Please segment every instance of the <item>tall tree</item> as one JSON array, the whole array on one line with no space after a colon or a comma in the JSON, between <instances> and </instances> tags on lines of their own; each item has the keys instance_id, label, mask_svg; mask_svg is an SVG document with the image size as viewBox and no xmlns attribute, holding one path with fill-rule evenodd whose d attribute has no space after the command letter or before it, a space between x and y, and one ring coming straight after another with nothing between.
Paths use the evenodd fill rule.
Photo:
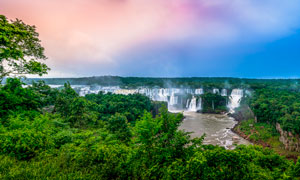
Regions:
<instances>
[{"instance_id":1,"label":"tall tree","mask_svg":"<svg viewBox=\"0 0 300 180\"><path fill-rule=\"evenodd\" d=\"M15 75L36 74L40 75L46 74L49 69L45 63L40 62L40 60L45 60L44 49L41 45L41 40L37 37L40 35L36 32L36 28L37 27L25 24L23 21L18 19L14 20L8 20L4 15L0 15L0 83L4 77Z\"/></svg>"}]
</instances>

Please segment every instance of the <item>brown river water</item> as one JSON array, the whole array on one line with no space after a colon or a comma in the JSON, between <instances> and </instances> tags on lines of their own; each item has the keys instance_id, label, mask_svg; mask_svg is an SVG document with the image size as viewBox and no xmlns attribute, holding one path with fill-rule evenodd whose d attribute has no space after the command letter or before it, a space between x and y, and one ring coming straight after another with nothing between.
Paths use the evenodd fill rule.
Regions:
<instances>
[{"instance_id":1,"label":"brown river water","mask_svg":"<svg viewBox=\"0 0 300 180\"><path fill-rule=\"evenodd\" d=\"M220 145L228 149L235 149L236 145L243 144L251 144L250 142L244 139L233 132L231 130L237 122L232 118L226 115L208 114L204 114L193 112L184 112L185 119L183 121L179 129L184 130L187 132L192 132L191 137L201 137L205 133L206 135L204 140L204 144Z\"/></svg>"}]
</instances>

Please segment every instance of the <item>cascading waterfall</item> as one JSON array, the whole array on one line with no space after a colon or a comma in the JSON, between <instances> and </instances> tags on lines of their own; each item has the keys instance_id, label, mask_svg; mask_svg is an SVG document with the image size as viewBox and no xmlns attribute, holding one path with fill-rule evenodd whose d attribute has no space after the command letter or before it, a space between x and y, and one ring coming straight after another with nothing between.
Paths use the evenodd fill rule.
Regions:
<instances>
[{"instance_id":1,"label":"cascading waterfall","mask_svg":"<svg viewBox=\"0 0 300 180\"><path fill-rule=\"evenodd\" d=\"M174 105L178 104L178 96L175 96L173 92L172 95L170 97L169 105L173 106Z\"/></svg>"},{"instance_id":2,"label":"cascading waterfall","mask_svg":"<svg viewBox=\"0 0 300 180\"><path fill-rule=\"evenodd\" d=\"M191 100L187 99L189 100L187 101L191 103L187 104L187 110L189 111L196 112L200 110L202 110L202 99L200 98L197 99L197 97L193 96Z\"/></svg>"},{"instance_id":3,"label":"cascading waterfall","mask_svg":"<svg viewBox=\"0 0 300 180\"><path fill-rule=\"evenodd\" d=\"M221 94L221 96L227 96L227 89L222 89Z\"/></svg>"},{"instance_id":4,"label":"cascading waterfall","mask_svg":"<svg viewBox=\"0 0 300 180\"><path fill-rule=\"evenodd\" d=\"M186 109L189 109L189 104L190 106L189 102L190 104L190 99L187 99L186 105Z\"/></svg>"},{"instance_id":5,"label":"cascading waterfall","mask_svg":"<svg viewBox=\"0 0 300 180\"><path fill-rule=\"evenodd\" d=\"M167 102L168 101L167 97L165 93L165 89L159 89L158 96L160 101L164 101Z\"/></svg>"},{"instance_id":6,"label":"cascading waterfall","mask_svg":"<svg viewBox=\"0 0 300 180\"><path fill-rule=\"evenodd\" d=\"M152 100L157 101L163 101L168 103L168 107L171 109L183 110L196 111L202 110L202 99L195 95L200 95L204 93L204 89L202 88L190 89L192 88L156 88L140 87L136 89L123 89L118 86L92 86L76 85L72 85L73 88L77 89L80 96L85 96L86 94L97 93L101 91L105 93L125 94L123 95L138 93L143 94L148 97ZM228 94L228 90L224 88L220 89L214 88L211 92L219 94L222 96L229 96L227 106L229 109L229 113L233 113L235 108L239 107L241 99L244 95L251 95L251 91L245 90L245 94L243 89L233 89L231 93L232 94ZM186 95L192 95L192 98L186 99ZM49 85L54 88L58 88L59 86ZM182 101L186 100L186 103Z\"/></svg>"},{"instance_id":7,"label":"cascading waterfall","mask_svg":"<svg viewBox=\"0 0 300 180\"><path fill-rule=\"evenodd\" d=\"M192 111L196 112L197 110L197 98L193 96L189 105L188 111Z\"/></svg>"},{"instance_id":8,"label":"cascading waterfall","mask_svg":"<svg viewBox=\"0 0 300 180\"><path fill-rule=\"evenodd\" d=\"M234 109L240 106L240 102L243 96L243 90L241 89L233 89L229 98L229 101L228 105L229 111L230 113L234 113Z\"/></svg>"},{"instance_id":9,"label":"cascading waterfall","mask_svg":"<svg viewBox=\"0 0 300 180\"><path fill-rule=\"evenodd\" d=\"M197 111L202 110L202 100L201 96L198 100L197 109Z\"/></svg>"},{"instance_id":10,"label":"cascading waterfall","mask_svg":"<svg viewBox=\"0 0 300 180\"><path fill-rule=\"evenodd\" d=\"M204 93L203 89L202 88L200 89L195 89L195 95L200 95Z\"/></svg>"},{"instance_id":11,"label":"cascading waterfall","mask_svg":"<svg viewBox=\"0 0 300 180\"><path fill-rule=\"evenodd\" d=\"M219 94L219 92L220 94L219 89L214 88L213 91L214 94Z\"/></svg>"}]
</instances>

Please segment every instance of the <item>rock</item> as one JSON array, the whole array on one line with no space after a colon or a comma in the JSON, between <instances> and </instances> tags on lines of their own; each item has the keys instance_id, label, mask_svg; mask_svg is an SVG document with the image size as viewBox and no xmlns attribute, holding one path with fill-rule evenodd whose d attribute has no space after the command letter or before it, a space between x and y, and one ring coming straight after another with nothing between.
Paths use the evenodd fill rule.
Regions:
<instances>
[{"instance_id":1,"label":"rock","mask_svg":"<svg viewBox=\"0 0 300 180\"><path fill-rule=\"evenodd\" d=\"M282 142L286 150L293 151L295 151L300 152L300 140L299 135L293 135L293 133L291 132L283 131L279 123L276 123L276 129L280 134L280 139L279 137L280 142Z\"/></svg>"},{"instance_id":2,"label":"rock","mask_svg":"<svg viewBox=\"0 0 300 180\"><path fill-rule=\"evenodd\" d=\"M249 124L249 127L253 127L253 124Z\"/></svg>"},{"instance_id":3,"label":"rock","mask_svg":"<svg viewBox=\"0 0 300 180\"><path fill-rule=\"evenodd\" d=\"M232 139L234 141L239 141L241 139L237 136L233 136Z\"/></svg>"}]
</instances>

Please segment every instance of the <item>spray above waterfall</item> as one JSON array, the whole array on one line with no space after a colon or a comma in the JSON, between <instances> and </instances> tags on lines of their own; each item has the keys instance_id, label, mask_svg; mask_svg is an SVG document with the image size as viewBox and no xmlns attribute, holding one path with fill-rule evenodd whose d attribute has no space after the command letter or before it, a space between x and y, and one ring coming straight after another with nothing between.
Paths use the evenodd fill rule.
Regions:
<instances>
[{"instance_id":1,"label":"spray above waterfall","mask_svg":"<svg viewBox=\"0 0 300 180\"><path fill-rule=\"evenodd\" d=\"M228 105L229 111L230 113L234 113L235 108L238 108L240 105L241 99L242 101L243 94L244 94L242 89L233 89L230 96L229 97L229 101Z\"/></svg>"}]
</instances>

